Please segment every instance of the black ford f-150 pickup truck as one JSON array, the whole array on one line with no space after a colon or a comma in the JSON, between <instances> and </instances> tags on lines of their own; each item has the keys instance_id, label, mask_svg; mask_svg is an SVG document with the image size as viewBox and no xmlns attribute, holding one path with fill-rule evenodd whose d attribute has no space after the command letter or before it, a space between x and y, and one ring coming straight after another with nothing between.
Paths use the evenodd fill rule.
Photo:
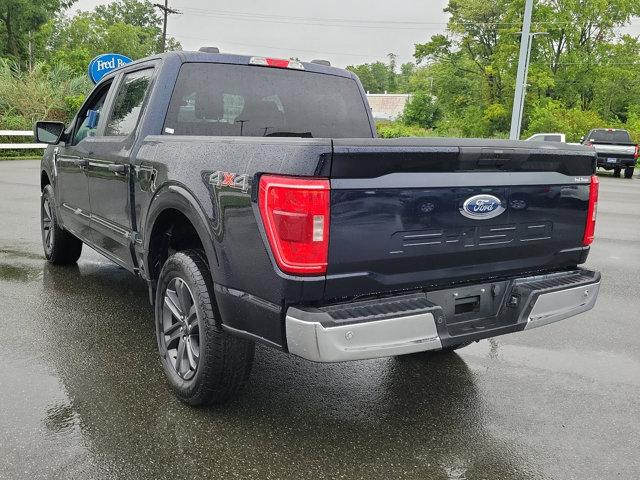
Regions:
<instances>
[{"instance_id":1,"label":"black ford f-150 pickup truck","mask_svg":"<svg viewBox=\"0 0 640 480\"><path fill-rule=\"evenodd\" d=\"M53 122L36 123L38 141L50 143L42 161L41 182L42 239L47 259L54 264L74 263L84 243L147 281L154 308L158 349L169 383L180 398L191 404L219 403L236 395L249 376L255 340L312 361L333 362L435 351L450 351L480 339L519 331L561 320L593 308L598 293L601 274L577 267L586 260L594 234L598 189L594 152L576 145L465 139L378 139L362 86L352 73L323 64L222 54L175 52L140 60L112 72L99 82L69 127Z\"/></svg>"}]
</instances>

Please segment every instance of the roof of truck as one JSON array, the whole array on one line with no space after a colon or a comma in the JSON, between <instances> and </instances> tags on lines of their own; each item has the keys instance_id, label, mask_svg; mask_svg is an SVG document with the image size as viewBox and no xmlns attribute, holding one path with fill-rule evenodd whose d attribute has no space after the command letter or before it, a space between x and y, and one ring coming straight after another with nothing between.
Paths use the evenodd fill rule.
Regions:
<instances>
[{"instance_id":1,"label":"roof of truck","mask_svg":"<svg viewBox=\"0 0 640 480\"><path fill-rule=\"evenodd\" d=\"M197 51L172 51L139 59L120 68L125 68L154 59L160 59L177 58L183 63L193 62L249 65L252 58L277 58L259 55L241 55L226 53L212 53ZM320 73L353 78L354 74L344 69L334 67L320 63L307 62L296 60L302 64L305 70L298 70L316 73ZM121 69L117 69L113 71L116 72ZM274 69L279 67L270 67ZM285 60L293 60L291 59L282 59Z\"/></svg>"}]
</instances>

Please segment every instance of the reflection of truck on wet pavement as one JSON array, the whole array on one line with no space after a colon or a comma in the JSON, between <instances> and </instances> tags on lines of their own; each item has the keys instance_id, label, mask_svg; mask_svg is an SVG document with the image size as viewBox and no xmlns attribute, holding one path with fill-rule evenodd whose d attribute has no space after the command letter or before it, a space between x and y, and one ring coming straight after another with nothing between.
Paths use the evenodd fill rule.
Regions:
<instances>
[{"instance_id":1,"label":"reflection of truck on wet pavement","mask_svg":"<svg viewBox=\"0 0 640 480\"><path fill-rule=\"evenodd\" d=\"M630 179L633 175L635 166L638 160L638 146L632 140L628 131L619 129L592 129L581 141L583 145L594 148L597 154L597 167L609 170L613 170L615 176L619 177L621 172L624 171L624 177Z\"/></svg>"},{"instance_id":2,"label":"reflection of truck on wet pavement","mask_svg":"<svg viewBox=\"0 0 640 480\"><path fill-rule=\"evenodd\" d=\"M362 87L352 73L319 63L207 53L174 52L134 62L102 78L68 129L56 122L39 122L36 128L39 141L51 143L42 161L42 237L46 256L53 264L75 263L85 243L148 282L160 355L170 385L180 398L192 404L218 403L236 395L249 376L256 341L309 360L331 362L436 351L450 351L481 339L516 332L568 318L594 307L601 274L577 267L586 261L594 233L598 190L594 151L565 144L461 139L378 139Z\"/></svg>"}]
</instances>

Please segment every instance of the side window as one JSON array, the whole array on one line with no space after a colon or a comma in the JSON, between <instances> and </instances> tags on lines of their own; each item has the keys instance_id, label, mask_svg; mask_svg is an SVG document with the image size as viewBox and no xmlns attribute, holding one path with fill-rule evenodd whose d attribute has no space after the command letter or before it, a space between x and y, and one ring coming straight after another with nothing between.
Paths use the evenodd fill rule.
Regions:
<instances>
[{"instance_id":1,"label":"side window","mask_svg":"<svg viewBox=\"0 0 640 480\"><path fill-rule=\"evenodd\" d=\"M106 125L105 132L105 136L128 136L134 131L142 110L142 106L151 82L153 73L153 69L145 69L126 74L120 85L118 92L114 100L114 104Z\"/></svg>"},{"instance_id":2,"label":"side window","mask_svg":"<svg viewBox=\"0 0 640 480\"><path fill-rule=\"evenodd\" d=\"M72 145L75 145L85 138L95 136L97 132L98 121L106 98L110 88L110 84L104 86L98 94L83 107L78 118L72 142Z\"/></svg>"}]
</instances>

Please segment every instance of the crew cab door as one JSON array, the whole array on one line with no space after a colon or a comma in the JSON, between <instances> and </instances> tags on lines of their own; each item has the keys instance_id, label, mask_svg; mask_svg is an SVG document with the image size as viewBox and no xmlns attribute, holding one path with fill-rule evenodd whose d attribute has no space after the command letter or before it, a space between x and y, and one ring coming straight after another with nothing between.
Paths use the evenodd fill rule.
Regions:
<instances>
[{"instance_id":1,"label":"crew cab door","mask_svg":"<svg viewBox=\"0 0 640 480\"><path fill-rule=\"evenodd\" d=\"M88 187L91 204L91 214L94 245L124 267L131 270L136 267L132 253L134 214L132 208L130 183L132 174L129 160L136 137L136 127L142 112L154 71L152 66L148 66L121 74L118 82L105 119L104 134L98 141L94 142L88 165Z\"/></svg>"},{"instance_id":2,"label":"crew cab door","mask_svg":"<svg viewBox=\"0 0 640 480\"><path fill-rule=\"evenodd\" d=\"M100 137L100 115L111 88L111 80L107 82L92 93L80 110L68 134L69 139L64 143L56 147L54 157L56 177L55 185L57 205L64 227L83 240L91 239L91 231L90 206L87 177L88 158L92 155L93 143Z\"/></svg>"}]
</instances>

